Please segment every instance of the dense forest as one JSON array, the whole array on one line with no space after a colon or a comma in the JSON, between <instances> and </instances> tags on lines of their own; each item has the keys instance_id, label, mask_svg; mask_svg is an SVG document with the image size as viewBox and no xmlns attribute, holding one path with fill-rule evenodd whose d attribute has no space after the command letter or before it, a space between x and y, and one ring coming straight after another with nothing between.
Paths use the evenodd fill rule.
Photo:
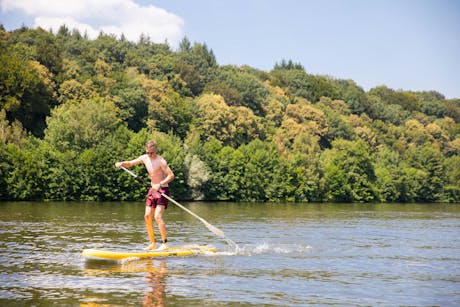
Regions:
<instances>
[{"instance_id":1,"label":"dense forest","mask_svg":"<svg viewBox=\"0 0 460 307\"><path fill-rule=\"evenodd\" d=\"M63 25L57 33L24 27L9 32L0 25L0 200L139 200L145 197L146 189L114 166L115 161L132 159L144 153L145 142L150 138L158 141L160 154L168 161L176 176L172 184L172 196L178 199L201 200L330 202L460 202L460 99L447 99L437 91L419 92L391 89L384 85L365 91L353 81L308 73L301 64L281 59L268 73L248 66L219 65L212 50L204 43L192 43L185 37L175 51L166 44L158 44L143 36L135 43L103 33L93 40L76 30ZM146 171L139 166L133 170L145 177Z\"/></svg>"}]
</instances>

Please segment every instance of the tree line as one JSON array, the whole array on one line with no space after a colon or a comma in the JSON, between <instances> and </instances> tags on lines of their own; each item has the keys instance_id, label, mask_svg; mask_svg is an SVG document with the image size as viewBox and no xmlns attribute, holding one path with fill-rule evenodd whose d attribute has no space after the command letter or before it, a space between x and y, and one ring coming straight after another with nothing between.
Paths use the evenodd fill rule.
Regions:
<instances>
[{"instance_id":1,"label":"tree line","mask_svg":"<svg viewBox=\"0 0 460 307\"><path fill-rule=\"evenodd\" d=\"M460 99L448 99L436 91L417 92L391 89L384 85L365 91L353 81L308 73L302 65L291 60L282 60L267 72L247 66L219 65L212 50L204 43L192 43L186 37L175 51L166 44L157 44L142 35L137 43L102 32L93 41L75 29L71 30L64 25L55 33L40 28L32 29L25 27L11 31L0 28L0 200L136 200L145 198L146 189L113 166L116 161L135 158L144 152L145 142L150 138L158 141L160 154L168 161L176 176L171 185L174 197L178 199L247 201L348 202L460 202ZM146 177L142 166L133 170Z\"/></svg>"}]
</instances>

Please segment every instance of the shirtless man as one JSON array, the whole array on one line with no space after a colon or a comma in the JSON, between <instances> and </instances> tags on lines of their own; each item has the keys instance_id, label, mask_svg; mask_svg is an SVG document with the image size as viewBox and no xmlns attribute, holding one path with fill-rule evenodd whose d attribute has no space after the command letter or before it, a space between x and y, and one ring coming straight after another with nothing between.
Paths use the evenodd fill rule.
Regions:
<instances>
[{"instance_id":1,"label":"shirtless man","mask_svg":"<svg viewBox=\"0 0 460 307\"><path fill-rule=\"evenodd\" d=\"M160 249L167 249L167 236L166 227L163 218L163 214L168 204L168 200L160 195L163 193L169 196L170 194L168 183L174 179L174 174L167 164L166 160L157 154L157 145L155 141L148 141L145 148L146 154L142 155L135 159L130 161L116 162L115 165L118 168L122 166L128 168L139 164L144 163L151 181L151 187L146 198L146 203L144 219L145 219L146 227L150 242L150 245L145 249L152 250L156 249L153 223L152 218L154 217L159 229L162 239Z\"/></svg>"}]
</instances>

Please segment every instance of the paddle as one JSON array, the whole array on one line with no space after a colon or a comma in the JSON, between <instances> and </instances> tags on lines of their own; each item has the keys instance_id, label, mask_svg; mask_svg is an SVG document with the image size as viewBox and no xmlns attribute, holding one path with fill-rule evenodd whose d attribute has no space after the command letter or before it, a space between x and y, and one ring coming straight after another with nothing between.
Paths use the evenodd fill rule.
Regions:
<instances>
[{"instance_id":1,"label":"paddle","mask_svg":"<svg viewBox=\"0 0 460 307\"><path fill-rule=\"evenodd\" d=\"M166 194L160 192L161 195L179 207L198 219L212 232L218 236L224 238L227 242L232 243L236 245L233 241L225 237L225 235L223 231L212 225L202 218L182 205L177 202ZM148 183L150 187L150 182L148 181L143 179L131 171L122 166L120 168L125 171L132 176L138 181L142 183Z\"/></svg>"}]
</instances>

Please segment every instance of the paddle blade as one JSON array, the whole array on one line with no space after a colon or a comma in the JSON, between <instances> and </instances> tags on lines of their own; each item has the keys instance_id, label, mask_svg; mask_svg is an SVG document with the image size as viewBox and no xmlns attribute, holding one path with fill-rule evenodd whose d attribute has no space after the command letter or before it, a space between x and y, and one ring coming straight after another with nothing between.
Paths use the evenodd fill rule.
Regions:
<instances>
[{"instance_id":1,"label":"paddle blade","mask_svg":"<svg viewBox=\"0 0 460 307\"><path fill-rule=\"evenodd\" d=\"M238 248L238 245L232 240L226 237L223 231L214 226L203 220L201 220L209 230L226 241L228 244L235 248Z\"/></svg>"},{"instance_id":2,"label":"paddle blade","mask_svg":"<svg viewBox=\"0 0 460 307\"><path fill-rule=\"evenodd\" d=\"M205 221L206 220L201 219L201 220L209 230L215 234L220 237L225 238L225 235L223 231L212 225Z\"/></svg>"}]
</instances>

